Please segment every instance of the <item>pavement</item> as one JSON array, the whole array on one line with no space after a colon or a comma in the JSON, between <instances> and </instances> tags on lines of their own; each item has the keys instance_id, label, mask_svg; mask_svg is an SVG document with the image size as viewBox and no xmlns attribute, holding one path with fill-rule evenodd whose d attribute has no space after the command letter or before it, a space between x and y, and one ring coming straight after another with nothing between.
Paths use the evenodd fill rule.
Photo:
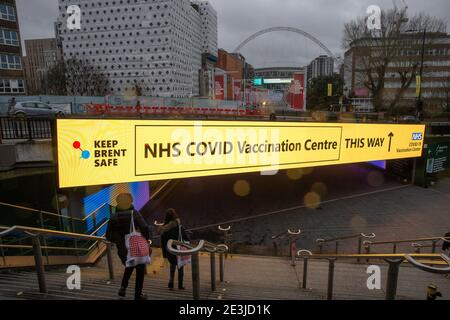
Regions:
<instances>
[{"instance_id":1,"label":"pavement","mask_svg":"<svg viewBox=\"0 0 450 320\"><path fill-rule=\"evenodd\" d=\"M297 244L298 248L316 249L316 238L330 238L362 233L376 233L375 241L392 240L436 236L441 236L450 230L450 179L441 180L433 187L426 189L406 184L371 166L356 164L303 170L302 174L296 176L295 172L280 171L276 176L263 176L252 174L181 180L166 197L158 202L158 206L150 212L143 210L150 221L162 220L165 209L173 207L178 211L186 228L197 229L195 237L205 238L211 241L222 241L222 236L217 230L217 225L232 226L231 237L234 244L263 246L272 246L271 237L292 229L301 229L302 233ZM354 252L357 246L356 239L340 243L341 250ZM409 243L397 250L412 251ZM393 249L390 247L377 247L379 252ZM244 190L239 190L239 183L244 184Z\"/></svg>"}]
</instances>

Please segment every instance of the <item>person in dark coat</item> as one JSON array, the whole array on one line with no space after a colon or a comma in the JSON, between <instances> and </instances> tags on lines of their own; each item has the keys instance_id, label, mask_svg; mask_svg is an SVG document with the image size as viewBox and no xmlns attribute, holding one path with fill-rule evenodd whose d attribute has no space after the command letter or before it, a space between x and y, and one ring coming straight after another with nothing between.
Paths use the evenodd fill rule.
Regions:
<instances>
[{"instance_id":1,"label":"person in dark coat","mask_svg":"<svg viewBox=\"0 0 450 320\"><path fill-rule=\"evenodd\" d=\"M132 211L136 230L140 232L145 239L150 240L150 230L148 225L139 212L134 209L132 195L127 193L122 193L116 199L117 203L116 212L111 216L106 235L107 240L115 244L117 248L118 255L123 265L126 266L127 254L128 254L125 242L125 236L130 233L131 217ZM119 291L119 296L125 297L130 277L136 268L135 300L146 300L147 296L142 294L146 264L142 264L135 267L126 267L123 275L121 287Z\"/></svg>"},{"instance_id":2,"label":"person in dark coat","mask_svg":"<svg viewBox=\"0 0 450 320\"><path fill-rule=\"evenodd\" d=\"M445 234L444 239L445 237L447 241L443 241L442 250L445 251L449 250L450 248L450 231ZM450 257L450 252L449 255Z\"/></svg>"},{"instance_id":3,"label":"person in dark coat","mask_svg":"<svg viewBox=\"0 0 450 320\"><path fill-rule=\"evenodd\" d=\"M174 209L168 209L166 213L164 225L159 228L158 232L161 236L161 241L163 256L165 258L169 261L170 265L170 278L168 286L171 291L174 287L174 281L175 271L178 266L178 261L177 256L170 253L167 249L167 244L170 239L179 241L180 229L184 241L189 241L188 237L184 229L181 225L181 221L178 216ZM183 285L184 275L184 267L178 268L178 286L179 290L185 290Z\"/></svg>"}]
</instances>

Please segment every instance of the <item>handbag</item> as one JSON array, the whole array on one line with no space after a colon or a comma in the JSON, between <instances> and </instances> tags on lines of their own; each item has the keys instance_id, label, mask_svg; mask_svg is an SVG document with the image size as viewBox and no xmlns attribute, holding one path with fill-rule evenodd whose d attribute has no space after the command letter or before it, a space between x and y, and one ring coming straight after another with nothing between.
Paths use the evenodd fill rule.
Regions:
<instances>
[{"instance_id":1,"label":"handbag","mask_svg":"<svg viewBox=\"0 0 450 320\"><path fill-rule=\"evenodd\" d=\"M132 210L131 215L130 229L130 233L125 236L125 243L127 250L127 254L126 267L134 267L138 265L151 263L150 250L148 241L143 237L141 233L136 230L134 222L134 210Z\"/></svg>"},{"instance_id":2,"label":"handbag","mask_svg":"<svg viewBox=\"0 0 450 320\"><path fill-rule=\"evenodd\" d=\"M177 263L178 269L180 269L184 267L186 265L191 263L191 255L177 255ZM189 244L189 242L188 241L184 241L182 235L182 227L183 226L179 225L179 230L178 241L182 243ZM189 250L189 248L185 246L181 245L178 245L176 250L183 251Z\"/></svg>"}]
</instances>

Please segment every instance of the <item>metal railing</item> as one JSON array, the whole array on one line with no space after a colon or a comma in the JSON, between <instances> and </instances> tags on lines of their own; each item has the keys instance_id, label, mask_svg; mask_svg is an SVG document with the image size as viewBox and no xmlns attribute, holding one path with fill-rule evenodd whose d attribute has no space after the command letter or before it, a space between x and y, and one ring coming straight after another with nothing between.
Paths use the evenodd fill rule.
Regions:
<instances>
[{"instance_id":1,"label":"metal railing","mask_svg":"<svg viewBox=\"0 0 450 320\"><path fill-rule=\"evenodd\" d=\"M199 254L201 252L206 252L210 254L211 280L211 290L216 292L216 264L215 256L217 252L219 255L219 266L220 282L224 282L224 254L228 251L228 247L223 244L213 244L203 240L200 240L196 246L173 240L169 240L167 244L167 250L174 255L179 256L191 256L192 272L193 300L200 300L200 277ZM183 250L173 248L175 247L179 248L183 246Z\"/></svg>"},{"instance_id":2,"label":"metal railing","mask_svg":"<svg viewBox=\"0 0 450 320\"><path fill-rule=\"evenodd\" d=\"M107 216L103 219L98 220L99 211L107 206L109 204L105 203L83 218L78 218L66 216L52 212L6 203L0 201L0 206L20 210L20 213L24 213L28 215L36 214L38 217L37 223L40 228L47 229L46 222L46 218L51 219L56 219L51 227L55 227L60 230L69 231L74 233L87 232L87 234L91 230L99 230L98 225L104 225L104 221L108 221L109 217ZM89 228L89 224L90 218L92 221L92 228ZM18 212L14 212L14 215L10 215L17 218ZM9 225L17 224L17 222L9 224Z\"/></svg>"},{"instance_id":3,"label":"metal railing","mask_svg":"<svg viewBox=\"0 0 450 320\"><path fill-rule=\"evenodd\" d=\"M231 250L231 238L230 238L232 234L230 234L231 228L233 228L229 225L228 227L222 227L220 224L218 227L219 232L222 232L223 234L223 240L228 249L226 253L225 254L225 258L228 259L228 254Z\"/></svg>"},{"instance_id":4,"label":"metal railing","mask_svg":"<svg viewBox=\"0 0 450 320\"><path fill-rule=\"evenodd\" d=\"M371 242L373 241L364 241L363 244L365 248L366 253L369 254L371 253L372 246L383 245L393 245L392 254L397 252L398 245L405 243L411 243L411 245L415 250L416 253L420 253L422 248L431 248L431 253L435 253L437 245L440 241L445 242L450 242L450 237L432 237L428 238L421 238L401 240L387 241ZM421 243L428 242L428 244L424 245Z\"/></svg>"},{"instance_id":5,"label":"metal railing","mask_svg":"<svg viewBox=\"0 0 450 320\"><path fill-rule=\"evenodd\" d=\"M319 248L319 253L322 254L323 252L323 245L327 243L331 243L334 242L335 244L335 253L338 254L339 250L339 245L341 241L356 239L358 239L357 253L360 254L362 253L363 239L372 239L376 237L377 236L373 233L367 234L362 233L358 234L327 239L316 239L316 242ZM359 263L359 258L358 261Z\"/></svg>"},{"instance_id":6,"label":"metal railing","mask_svg":"<svg viewBox=\"0 0 450 320\"><path fill-rule=\"evenodd\" d=\"M299 229L295 231L288 229L287 231L275 236L272 236L273 245L274 245L276 253L278 253L278 245L277 241L282 240L288 238L289 244L289 251L291 259L291 265L294 266L296 265L297 242L301 233L301 230Z\"/></svg>"},{"instance_id":7,"label":"metal railing","mask_svg":"<svg viewBox=\"0 0 450 320\"><path fill-rule=\"evenodd\" d=\"M41 117L0 117L0 144L4 140L27 140L31 141L37 139L51 139L53 136L53 131L54 119Z\"/></svg>"},{"instance_id":8,"label":"metal railing","mask_svg":"<svg viewBox=\"0 0 450 320\"><path fill-rule=\"evenodd\" d=\"M306 289L308 270L308 261L312 259L329 261L328 274L327 299L332 301L333 294L335 262L339 259L370 259L383 260L389 264L386 288L386 300L394 300L396 296L399 268L401 263L406 262L421 270L428 272L440 274L450 274L450 258L443 254L408 254L404 253L400 254L314 254L307 250L299 250L297 253L297 259L304 259L302 288ZM442 268L433 267L430 265L437 264L437 260L441 260L445 263L446 267ZM432 260L434 261L424 261L424 259Z\"/></svg>"},{"instance_id":9,"label":"metal railing","mask_svg":"<svg viewBox=\"0 0 450 320\"><path fill-rule=\"evenodd\" d=\"M55 236L72 240L79 240L94 241L94 244L90 248L81 250L90 251L92 248L100 243L105 243L106 247L108 270L110 280L114 280L114 273L111 247L111 243L102 237L66 232L44 229L20 226L14 226L12 227L0 227L0 239L5 236L18 233L26 235L32 239L32 247L33 253L39 286L39 291L42 293L48 293L42 252L45 248L55 250L73 250L77 251L81 249L77 248L65 247L51 247L41 246L41 238L48 237L55 237ZM5 246L0 244L0 252L2 256L4 260L5 258L3 250ZM6 266L6 259L4 261Z\"/></svg>"}]
</instances>

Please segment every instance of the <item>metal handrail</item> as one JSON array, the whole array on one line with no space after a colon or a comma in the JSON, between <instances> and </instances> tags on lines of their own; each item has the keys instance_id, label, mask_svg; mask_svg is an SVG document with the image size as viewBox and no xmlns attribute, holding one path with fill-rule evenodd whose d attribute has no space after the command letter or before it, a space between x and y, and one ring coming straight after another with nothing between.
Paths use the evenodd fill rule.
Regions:
<instances>
[{"instance_id":1,"label":"metal handrail","mask_svg":"<svg viewBox=\"0 0 450 320\"><path fill-rule=\"evenodd\" d=\"M53 230L45 229L30 227L22 226L4 227L0 226L0 230L1 229L5 230L2 232L0 232L0 236L5 236L13 232L24 232L22 233L29 232L37 235L50 236L58 236L65 237L69 239L79 239L95 241L100 241L107 242L106 238L89 235L80 234L62 231Z\"/></svg>"},{"instance_id":2,"label":"metal handrail","mask_svg":"<svg viewBox=\"0 0 450 320\"><path fill-rule=\"evenodd\" d=\"M15 205L2 202L0 202L0 205L23 210L27 213L27 211L44 215L65 219L73 221L77 221L84 222L88 219L93 216L100 210L107 205L109 204L107 203L103 204L88 215L82 219L73 217L69 217L59 214L42 210L39 210L31 208Z\"/></svg>"},{"instance_id":3,"label":"metal handrail","mask_svg":"<svg viewBox=\"0 0 450 320\"><path fill-rule=\"evenodd\" d=\"M364 233L359 233L361 234L357 234L348 236L339 237L330 239L316 239L316 243L318 244L319 248L319 253L322 253L324 244L330 242L335 242L335 253L337 254L339 250L339 241L353 239L358 239L357 252L360 255L362 251L362 247L365 242L363 242L363 239L372 239L376 237L375 233L366 234ZM359 258L357 262L360 262Z\"/></svg>"},{"instance_id":4,"label":"metal handrail","mask_svg":"<svg viewBox=\"0 0 450 320\"><path fill-rule=\"evenodd\" d=\"M325 243L343 240L353 239L361 237L364 238L374 238L376 237L375 233L366 234L362 233L361 233L359 234L358 234L347 236L340 237L328 239L322 239L320 238L316 239L316 243Z\"/></svg>"},{"instance_id":5,"label":"metal handrail","mask_svg":"<svg viewBox=\"0 0 450 320\"><path fill-rule=\"evenodd\" d=\"M400 244L398 243L417 242L435 241L439 241L441 240L446 242L450 242L450 237L432 237L428 238L421 238L404 240L384 241L370 242L371 245L391 244L396 244L394 243Z\"/></svg>"},{"instance_id":6,"label":"metal handrail","mask_svg":"<svg viewBox=\"0 0 450 320\"><path fill-rule=\"evenodd\" d=\"M420 248L425 247L432 247L432 253L435 253L438 241L450 242L450 237L430 237L428 238L424 238L408 239L389 241L379 241L375 242L369 241L364 241L363 244L366 249L366 253L370 253L372 245L385 245L389 244L393 245L393 253L396 253L397 249L397 245L404 243L409 243L420 252ZM422 245L420 242L429 242L430 240L432 243L430 246Z\"/></svg>"},{"instance_id":7,"label":"metal handrail","mask_svg":"<svg viewBox=\"0 0 450 320\"><path fill-rule=\"evenodd\" d=\"M45 215L53 216L62 218L67 219L71 219L75 220L82 221L82 219L70 217L68 217L55 213L42 210L35 209L17 205L10 204L2 202L0 202L0 205L10 207L19 209L36 213L41 213Z\"/></svg>"},{"instance_id":8,"label":"metal handrail","mask_svg":"<svg viewBox=\"0 0 450 320\"><path fill-rule=\"evenodd\" d=\"M276 240L280 239L284 239L285 237L289 237L289 249L291 260L291 265L295 267L296 263L295 257L297 250L296 244L299 237L302 232L301 229L297 229L297 231L294 231L290 229L287 230L287 231L280 234L272 237L273 244L275 248L275 253L277 256L278 252L278 246L276 242Z\"/></svg>"},{"instance_id":9,"label":"metal handrail","mask_svg":"<svg viewBox=\"0 0 450 320\"><path fill-rule=\"evenodd\" d=\"M33 244L32 246L34 255L36 272L37 272L40 292L43 293L48 293L45 277L45 271L42 256L42 249L46 249L46 246L42 247L40 241L40 236L58 236L69 239L75 240L84 240L95 241L94 245L101 241L106 244L107 261L110 280L114 279L114 273L112 256L111 243L106 238L102 237L59 231L29 227L20 226L4 227L0 226L0 234L0 238L9 234L20 232L29 235L32 239ZM68 250L67 246L64 250Z\"/></svg>"},{"instance_id":10,"label":"metal handrail","mask_svg":"<svg viewBox=\"0 0 450 320\"><path fill-rule=\"evenodd\" d=\"M107 203L102 204L100 207L99 207L96 209L91 213L82 219L81 220L81 221L85 221L90 218L90 217L94 215L100 210L107 205L109 204Z\"/></svg>"},{"instance_id":11,"label":"metal handrail","mask_svg":"<svg viewBox=\"0 0 450 320\"><path fill-rule=\"evenodd\" d=\"M386 300L394 300L396 295L399 270L400 264L406 260L408 262L418 269L428 272L440 274L450 274L450 258L443 254L437 254L433 253L429 254L422 254L418 253L412 254L401 253L385 254L314 254L310 251L306 250L299 250L297 253L297 258L303 259L304 264L303 269L303 279L302 288L306 289L308 265L308 259L329 260L328 282L327 297L331 301L333 295L335 260L341 259L370 259L385 260L389 265L386 289ZM429 265L437 265L431 261L426 264L418 261L419 260L427 259L434 260L439 259L445 261L446 267L440 268L434 267Z\"/></svg>"},{"instance_id":12,"label":"metal handrail","mask_svg":"<svg viewBox=\"0 0 450 320\"><path fill-rule=\"evenodd\" d=\"M210 254L211 280L211 290L216 291L216 271L215 254L219 253L220 282L224 282L224 256L228 251L228 246L224 244L214 244L204 240L201 240L196 244L187 243L170 239L167 243L166 247L169 253L178 256L191 256L193 297L195 301L200 299L200 279L199 256L200 251L207 252ZM184 249L179 248L175 249L174 246L181 247Z\"/></svg>"}]
</instances>

